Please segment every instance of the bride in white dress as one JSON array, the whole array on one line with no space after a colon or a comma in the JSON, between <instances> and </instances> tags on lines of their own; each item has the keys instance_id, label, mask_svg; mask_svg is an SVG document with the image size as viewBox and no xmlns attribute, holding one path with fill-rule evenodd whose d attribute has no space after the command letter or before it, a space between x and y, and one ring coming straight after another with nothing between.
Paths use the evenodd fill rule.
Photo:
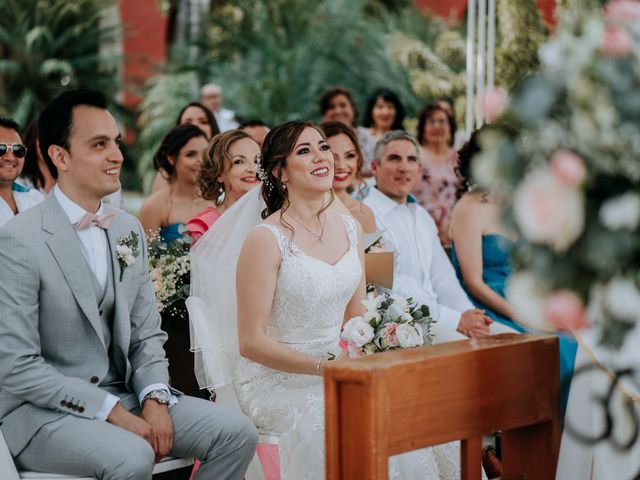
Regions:
<instances>
[{"instance_id":1,"label":"bride in white dress","mask_svg":"<svg viewBox=\"0 0 640 480\"><path fill-rule=\"evenodd\" d=\"M196 245L192 254L192 296L188 302L192 327L192 342L197 355L197 373L203 386L219 388L232 383L243 411L251 418L262 433L279 435L281 479L324 479L324 406L322 372L330 356L340 357L340 330L344 321L363 312L361 301L365 296L362 237L359 225L350 216L339 213L328 203L333 177L333 159L329 146L320 131L306 122L289 122L271 131L265 140L261 164L263 175L262 195L267 206L263 214L264 222L257 226L256 207L261 204L256 188L228 211ZM460 450L457 442L391 457L388 476L395 479L457 479L460 475ZM236 291L223 276L234 270L237 258ZM233 338L236 314L238 337ZM238 254L239 246L246 234L246 240ZM237 299L237 311L231 303Z\"/></svg>"}]
</instances>

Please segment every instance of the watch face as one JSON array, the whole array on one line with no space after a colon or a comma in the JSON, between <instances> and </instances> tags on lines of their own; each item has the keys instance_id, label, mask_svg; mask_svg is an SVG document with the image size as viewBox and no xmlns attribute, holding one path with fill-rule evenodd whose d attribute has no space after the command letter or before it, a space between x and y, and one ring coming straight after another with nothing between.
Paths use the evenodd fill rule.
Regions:
<instances>
[{"instance_id":1,"label":"watch face","mask_svg":"<svg viewBox=\"0 0 640 480\"><path fill-rule=\"evenodd\" d=\"M167 392L163 390L157 390L151 392L145 396L145 399L153 399L159 402L159 403L168 405L170 402L170 394Z\"/></svg>"}]
</instances>

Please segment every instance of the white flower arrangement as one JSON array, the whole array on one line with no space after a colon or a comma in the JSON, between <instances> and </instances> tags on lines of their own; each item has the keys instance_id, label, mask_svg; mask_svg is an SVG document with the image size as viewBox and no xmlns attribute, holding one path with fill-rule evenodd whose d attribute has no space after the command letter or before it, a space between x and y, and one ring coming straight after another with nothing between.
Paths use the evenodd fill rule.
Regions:
<instances>
[{"instance_id":1,"label":"white flower arrangement","mask_svg":"<svg viewBox=\"0 0 640 480\"><path fill-rule=\"evenodd\" d=\"M122 236L117 240L116 247L116 255L120 268L119 280L122 281L125 269L135 263L136 258L139 254L139 237L137 233L132 231L127 235Z\"/></svg>"},{"instance_id":2,"label":"white flower arrangement","mask_svg":"<svg viewBox=\"0 0 640 480\"><path fill-rule=\"evenodd\" d=\"M182 232L184 236L168 245L156 237L150 240L148 249L150 277L155 291L157 307L160 312L167 312L172 305L180 300L184 300L189 296L190 282L190 259L188 246L191 241L189 235ZM185 312L183 310L173 312L183 317Z\"/></svg>"},{"instance_id":3,"label":"white flower arrangement","mask_svg":"<svg viewBox=\"0 0 640 480\"><path fill-rule=\"evenodd\" d=\"M367 309L365 315L352 318L345 325L342 332L342 346L351 358L402 348L410 348L432 343L433 336L431 330L432 325L435 321L430 317L429 308L425 305L414 304L411 299L405 299L396 295L384 294L377 297L370 296L362 302Z\"/></svg>"}]
</instances>

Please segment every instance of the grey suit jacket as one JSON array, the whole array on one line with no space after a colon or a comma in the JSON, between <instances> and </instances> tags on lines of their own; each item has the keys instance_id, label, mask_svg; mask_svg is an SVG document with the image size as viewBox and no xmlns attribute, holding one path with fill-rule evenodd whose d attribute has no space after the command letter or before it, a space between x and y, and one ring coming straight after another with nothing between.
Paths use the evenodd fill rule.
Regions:
<instances>
[{"instance_id":1,"label":"grey suit jacket","mask_svg":"<svg viewBox=\"0 0 640 480\"><path fill-rule=\"evenodd\" d=\"M55 197L52 193L41 203L17 216L0 230L0 419L2 432L13 455L18 455L41 426L67 415L93 419L108 392L98 385L108 372L110 359L106 349L90 269L82 253L80 239ZM107 234L112 254L115 289L115 309L112 337L112 360L124 381L123 391L138 395L143 388L154 383L168 383L169 379L163 345L167 335L160 330L160 317L157 311L153 287L149 277L143 229L135 217L105 205L106 210L115 213ZM118 239L133 232L138 233L140 254L132 265L126 267L121 282L119 265L115 252Z\"/></svg>"}]
</instances>

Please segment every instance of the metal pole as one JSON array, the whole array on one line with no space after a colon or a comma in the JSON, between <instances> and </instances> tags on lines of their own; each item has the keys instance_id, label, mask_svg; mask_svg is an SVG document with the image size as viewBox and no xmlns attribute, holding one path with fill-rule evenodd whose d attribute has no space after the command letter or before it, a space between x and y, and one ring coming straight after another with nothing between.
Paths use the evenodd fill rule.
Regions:
<instances>
[{"instance_id":1,"label":"metal pole","mask_svg":"<svg viewBox=\"0 0 640 480\"><path fill-rule=\"evenodd\" d=\"M466 112L465 125L467 138L471 135L473 128L474 102L474 54L475 32L475 22L476 0L468 0L467 11L467 34L466 57L466 77L467 81L466 88Z\"/></svg>"},{"instance_id":2,"label":"metal pole","mask_svg":"<svg viewBox=\"0 0 640 480\"><path fill-rule=\"evenodd\" d=\"M493 88L495 84L495 52L496 30L496 0L488 0L488 34L487 57L487 84L489 88Z\"/></svg>"},{"instance_id":3,"label":"metal pole","mask_svg":"<svg viewBox=\"0 0 640 480\"><path fill-rule=\"evenodd\" d=\"M478 0L478 43L477 50L476 95L477 99L481 99L484 93L485 79L485 67L486 33L486 0ZM483 122L483 116L480 108L476 108L476 129L481 127Z\"/></svg>"}]
</instances>

